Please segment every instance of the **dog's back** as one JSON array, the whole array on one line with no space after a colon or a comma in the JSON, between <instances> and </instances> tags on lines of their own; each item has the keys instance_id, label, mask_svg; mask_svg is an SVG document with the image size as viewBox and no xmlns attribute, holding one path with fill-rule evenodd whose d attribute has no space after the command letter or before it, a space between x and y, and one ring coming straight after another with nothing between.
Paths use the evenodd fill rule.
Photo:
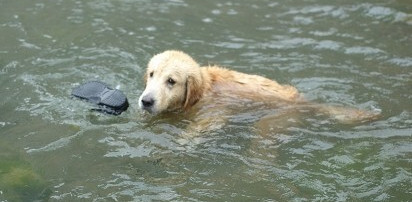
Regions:
<instances>
[{"instance_id":1,"label":"dog's back","mask_svg":"<svg viewBox=\"0 0 412 202\"><path fill-rule=\"evenodd\" d=\"M224 93L226 92L231 95L236 94L242 97L247 98L258 101L268 101L279 100L295 102L301 100L299 93L297 89L291 86L287 85L281 85L275 81L256 75L251 75L215 66L206 67L210 77L211 86L211 90Z\"/></svg>"}]
</instances>

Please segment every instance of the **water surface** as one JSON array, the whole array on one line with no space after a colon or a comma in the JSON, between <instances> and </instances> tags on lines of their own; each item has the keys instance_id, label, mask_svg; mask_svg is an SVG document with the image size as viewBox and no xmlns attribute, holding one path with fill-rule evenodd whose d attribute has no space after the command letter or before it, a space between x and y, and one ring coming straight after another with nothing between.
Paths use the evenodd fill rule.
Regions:
<instances>
[{"instance_id":1,"label":"water surface","mask_svg":"<svg viewBox=\"0 0 412 202\"><path fill-rule=\"evenodd\" d=\"M31 201L37 199L55 201L139 201L160 200L193 201L407 201L412 198L412 52L412 4L407 0L330 2L325 0L283 1L186 1L182 0L164 1L134 0L110 1L46 1L0 1L0 201ZM298 123L290 125L280 132L261 135L254 124L263 109L249 111L239 109L239 114L230 116L227 125L220 129L208 132L183 144L179 137L189 120L165 116L151 117L142 113L137 106L137 100L144 87L142 77L147 63L151 56L166 49L179 49L188 52L202 65L217 64L248 73L261 75L298 88L308 100L382 111L382 116L378 121L349 125L339 124L323 116L303 114ZM125 92L130 102L130 108L120 116L111 116L90 111L91 104L70 98L71 88L89 80L101 80Z\"/></svg>"}]
</instances>

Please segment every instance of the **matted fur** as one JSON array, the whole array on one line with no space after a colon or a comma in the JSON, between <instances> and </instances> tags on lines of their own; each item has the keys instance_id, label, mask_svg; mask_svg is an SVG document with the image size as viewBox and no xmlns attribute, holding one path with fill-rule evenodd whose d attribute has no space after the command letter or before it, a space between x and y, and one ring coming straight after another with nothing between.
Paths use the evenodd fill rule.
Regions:
<instances>
[{"instance_id":1,"label":"matted fur","mask_svg":"<svg viewBox=\"0 0 412 202\"><path fill-rule=\"evenodd\" d=\"M139 99L139 106L143 109L151 113L156 114L168 111L180 111L184 112L190 110L195 106L200 113L194 112L199 115L194 118L193 127L197 130L202 130L205 128L213 128L212 124L221 125L224 121L221 116L230 112L224 107L232 104L223 102L230 102L237 99L245 99L249 101L256 102L270 103L272 105L287 105L299 107L308 107L332 116L334 118L342 122L349 123L375 119L378 114L357 109L338 107L309 103L305 101L296 88L289 85L282 85L272 80L256 75L251 75L231 70L217 66L210 66L202 67L190 56L180 51L173 50L169 50L156 55L149 61L145 77L146 87ZM218 103L212 103L217 99L210 99L210 98L222 97ZM218 116L209 116L214 110ZM202 109L206 109L204 114L202 116Z\"/></svg>"}]
</instances>

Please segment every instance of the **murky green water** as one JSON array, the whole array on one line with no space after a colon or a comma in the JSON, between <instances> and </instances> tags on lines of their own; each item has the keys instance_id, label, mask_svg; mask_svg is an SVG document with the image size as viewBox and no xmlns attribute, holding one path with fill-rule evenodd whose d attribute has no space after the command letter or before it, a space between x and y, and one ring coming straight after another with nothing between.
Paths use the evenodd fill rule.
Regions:
<instances>
[{"instance_id":1,"label":"murky green water","mask_svg":"<svg viewBox=\"0 0 412 202\"><path fill-rule=\"evenodd\" d=\"M408 0L356 1L335 2L323 0L286 1L188 1L184 0L164 1L134 0L114 1L67 1L57 0L23 1L0 0L0 201L31 201L36 199L55 201L147 201L151 200L204 201L407 201L412 199L412 6ZM299 123L291 126L281 133L272 133L264 136L258 134L254 125L258 112L243 111L229 118L229 123L221 129L204 134L186 145L181 145L177 134L184 130L185 122L166 117L155 118L142 114L137 105L137 99L143 89L142 78L146 64L152 55L167 49L180 49L189 53L202 64L219 64L243 72L262 75L280 82L295 85L309 100L382 111L382 117L375 122L353 125L342 125L321 117L303 114ZM102 80L124 91L128 96L131 106L127 112L117 117L90 111L91 105L69 97L72 87L89 80Z\"/></svg>"}]
</instances>

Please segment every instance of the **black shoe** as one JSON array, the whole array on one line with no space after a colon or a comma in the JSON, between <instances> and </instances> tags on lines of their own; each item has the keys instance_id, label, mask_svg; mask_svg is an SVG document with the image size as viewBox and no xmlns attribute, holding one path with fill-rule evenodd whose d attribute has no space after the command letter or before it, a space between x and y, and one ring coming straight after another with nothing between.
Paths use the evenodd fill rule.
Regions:
<instances>
[{"instance_id":1,"label":"black shoe","mask_svg":"<svg viewBox=\"0 0 412 202\"><path fill-rule=\"evenodd\" d=\"M97 81L89 81L73 89L71 94L76 97L83 99L95 104L102 106L98 109L92 109L98 111L110 114L118 115L127 109L129 105L126 96L119 90L110 88L107 84Z\"/></svg>"}]
</instances>

